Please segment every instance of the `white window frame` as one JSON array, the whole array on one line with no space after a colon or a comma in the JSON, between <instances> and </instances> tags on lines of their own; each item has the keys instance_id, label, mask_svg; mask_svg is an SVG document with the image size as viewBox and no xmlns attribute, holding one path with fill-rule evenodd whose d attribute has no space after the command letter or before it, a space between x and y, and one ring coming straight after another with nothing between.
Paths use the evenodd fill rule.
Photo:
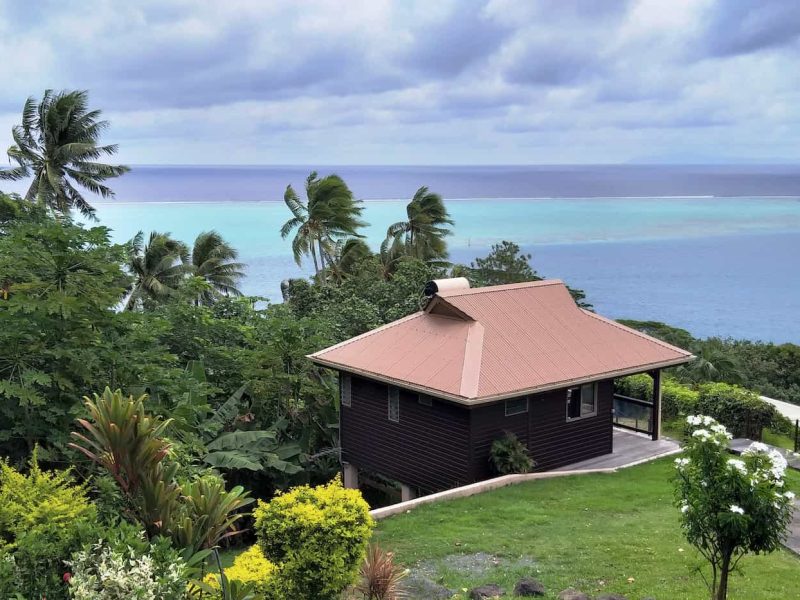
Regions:
<instances>
[{"instance_id":1,"label":"white window frame","mask_svg":"<svg viewBox=\"0 0 800 600\"><path fill-rule=\"evenodd\" d=\"M571 387L566 390L565 407L566 421L571 422L589 418L596 417L598 413L598 387L597 382L592 382ZM582 395L584 386L593 386L593 411L583 414L583 408ZM576 417L569 417L570 391L575 389L578 389L579 398L580 414Z\"/></svg>"},{"instance_id":2,"label":"white window frame","mask_svg":"<svg viewBox=\"0 0 800 600\"><path fill-rule=\"evenodd\" d=\"M348 374L342 374L340 378L340 404L345 407L352 407L352 385L351 376Z\"/></svg>"},{"instance_id":3,"label":"white window frame","mask_svg":"<svg viewBox=\"0 0 800 600\"><path fill-rule=\"evenodd\" d=\"M524 398L514 398L505 400L504 405L504 415L507 417L528 413L529 409L529 401L528 396ZM522 400L524 400L524 408L520 409L516 409L509 412L509 402L518 402Z\"/></svg>"},{"instance_id":4,"label":"white window frame","mask_svg":"<svg viewBox=\"0 0 800 600\"><path fill-rule=\"evenodd\" d=\"M399 423L400 421L400 415L399 388L389 385L387 391L387 416L389 421Z\"/></svg>"}]
</instances>

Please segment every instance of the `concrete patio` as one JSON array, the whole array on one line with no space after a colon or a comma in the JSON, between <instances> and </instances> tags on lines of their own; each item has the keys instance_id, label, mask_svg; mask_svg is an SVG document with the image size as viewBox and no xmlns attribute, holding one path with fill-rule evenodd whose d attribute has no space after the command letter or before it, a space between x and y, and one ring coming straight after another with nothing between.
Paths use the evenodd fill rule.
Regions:
<instances>
[{"instance_id":1,"label":"concrete patio","mask_svg":"<svg viewBox=\"0 0 800 600\"><path fill-rule=\"evenodd\" d=\"M613 452L608 454L568 465L555 470L558 471L568 471L613 468L619 468L648 461L661 456L679 452L681 448L676 441L666 438L653 441L649 436L628 431L614 427L613 434Z\"/></svg>"}]
</instances>

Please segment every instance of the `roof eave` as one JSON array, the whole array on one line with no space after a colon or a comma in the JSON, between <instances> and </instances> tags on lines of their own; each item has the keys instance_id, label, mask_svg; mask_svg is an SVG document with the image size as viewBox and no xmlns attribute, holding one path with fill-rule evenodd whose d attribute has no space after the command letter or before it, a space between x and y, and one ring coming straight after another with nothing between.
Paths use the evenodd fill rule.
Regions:
<instances>
[{"instance_id":1,"label":"roof eave","mask_svg":"<svg viewBox=\"0 0 800 600\"><path fill-rule=\"evenodd\" d=\"M326 367L366 377L374 380L408 389L467 406L475 406L495 402L526 395L532 395L557 389L620 377L676 366L690 362L696 357L690 354L682 357L593 375L569 380L565 380L544 385L491 395L471 397L466 397L423 386L372 372L333 362L312 354L305 356L316 364Z\"/></svg>"}]
</instances>

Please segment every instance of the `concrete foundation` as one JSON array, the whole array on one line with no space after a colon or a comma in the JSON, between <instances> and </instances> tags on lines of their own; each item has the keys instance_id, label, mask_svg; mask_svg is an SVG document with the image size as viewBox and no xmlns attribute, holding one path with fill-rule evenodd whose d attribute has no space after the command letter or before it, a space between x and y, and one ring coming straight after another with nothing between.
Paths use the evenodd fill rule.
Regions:
<instances>
[{"instance_id":1,"label":"concrete foundation","mask_svg":"<svg viewBox=\"0 0 800 600\"><path fill-rule=\"evenodd\" d=\"M416 498L416 495L413 489L407 485L401 484L401 502L404 502L412 500Z\"/></svg>"},{"instance_id":2,"label":"concrete foundation","mask_svg":"<svg viewBox=\"0 0 800 600\"><path fill-rule=\"evenodd\" d=\"M348 463L343 463L343 484L345 488L352 489L359 489L359 484L358 469L355 465Z\"/></svg>"}]
</instances>

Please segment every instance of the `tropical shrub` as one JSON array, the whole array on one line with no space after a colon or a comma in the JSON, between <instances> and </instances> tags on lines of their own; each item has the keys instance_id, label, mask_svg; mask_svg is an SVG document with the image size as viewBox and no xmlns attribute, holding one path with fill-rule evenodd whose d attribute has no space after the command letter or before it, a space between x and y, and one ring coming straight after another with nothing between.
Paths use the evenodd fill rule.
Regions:
<instances>
[{"instance_id":1,"label":"tropical shrub","mask_svg":"<svg viewBox=\"0 0 800 600\"><path fill-rule=\"evenodd\" d=\"M0 588L4 597L13 596L13 592L24 592L27 597L45 597L55 599L67 597L62 577L65 569L63 561L90 539L97 538L96 510L88 499L85 486L73 484L71 471L43 471L38 464L35 450L26 475L19 472L4 461L0 461L0 535L7 545L3 550L1 572L13 571L13 577L0 576L0 582L6 580L11 589Z\"/></svg>"},{"instance_id":2,"label":"tropical shrub","mask_svg":"<svg viewBox=\"0 0 800 600\"><path fill-rule=\"evenodd\" d=\"M646 374L637 374L616 379L614 383L616 393L633 398L650 401L652 400L653 384L652 378Z\"/></svg>"},{"instance_id":3,"label":"tropical shrub","mask_svg":"<svg viewBox=\"0 0 800 600\"><path fill-rule=\"evenodd\" d=\"M188 574L187 566L177 551L172 548L167 538L156 538L148 551L138 552L132 547L112 547L102 541L74 554L68 563L72 570L69 580L69 593L72 600L180 600L185 597Z\"/></svg>"},{"instance_id":4,"label":"tropical shrub","mask_svg":"<svg viewBox=\"0 0 800 600\"><path fill-rule=\"evenodd\" d=\"M384 551L378 544L370 544L359 572L360 581L355 587L355 591L362 596L364 600L398 600L407 597L401 588L402 579L407 576L408 570L394 562L394 553Z\"/></svg>"},{"instance_id":5,"label":"tropical shrub","mask_svg":"<svg viewBox=\"0 0 800 600\"><path fill-rule=\"evenodd\" d=\"M698 393L697 412L711 416L727 427L735 437L747 437L753 439L760 440L763 427L767 427L778 421L778 414L774 407L760 399L756 393L734 385L723 383L709 383L698 386Z\"/></svg>"},{"instance_id":6,"label":"tropical shrub","mask_svg":"<svg viewBox=\"0 0 800 600\"><path fill-rule=\"evenodd\" d=\"M225 569L224 574L228 580L248 585L254 596L254 600L281 600L282 597L278 589L275 565L265 558L261 549L258 545L254 545L236 557L231 567ZM218 574L209 573L203 580L212 590L221 590L220 578Z\"/></svg>"},{"instance_id":7,"label":"tropical shrub","mask_svg":"<svg viewBox=\"0 0 800 600\"><path fill-rule=\"evenodd\" d=\"M489 460L493 471L499 475L504 475L518 473L527 473L531 471L535 465L535 461L529 456L526 446L520 442L518 438L512 432L507 432L503 437L496 440L492 443Z\"/></svg>"},{"instance_id":8,"label":"tropical shrub","mask_svg":"<svg viewBox=\"0 0 800 600\"><path fill-rule=\"evenodd\" d=\"M213 548L222 540L236 533L232 528L245 515L239 510L253 501L241 486L227 492L224 482L218 475L208 472L193 481L182 484L177 479L180 464L169 459L170 443L163 435L170 422L148 415L143 407L146 396L124 398L120 389L113 392L107 387L102 396L94 395L94 400L84 398L92 421L78 419L79 423L88 434L72 433L76 441L72 446L106 469L117 483L133 518L143 526L149 536L169 535L184 552L184 556L188 558L201 550Z\"/></svg>"},{"instance_id":9,"label":"tropical shrub","mask_svg":"<svg viewBox=\"0 0 800 600\"><path fill-rule=\"evenodd\" d=\"M710 565L711 577L707 579L712 600L726 600L729 575L735 568L740 558L748 553L769 553L779 548L787 533L787 529L792 517L794 493L783 491L786 461L780 453L758 442L753 443L738 459L729 454L728 445L731 435L726 428L709 416L688 416L687 421L688 433L684 455L675 460L676 468L675 482L676 504L681 510L681 525L688 541L695 546Z\"/></svg>"},{"instance_id":10,"label":"tropical shrub","mask_svg":"<svg viewBox=\"0 0 800 600\"><path fill-rule=\"evenodd\" d=\"M671 419L679 416L684 417L697 411L698 392L672 379L666 378L662 380L662 413L664 418Z\"/></svg>"},{"instance_id":11,"label":"tropical shrub","mask_svg":"<svg viewBox=\"0 0 800 600\"><path fill-rule=\"evenodd\" d=\"M286 493L278 494L268 503L260 502L255 511L255 528L259 544L266 558L277 566L280 590L286 598L313 598L317 600L333 600L356 579L374 523L369 513L369 507L357 490L344 489L338 477L328 484L315 487L299 486Z\"/></svg>"}]
</instances>

